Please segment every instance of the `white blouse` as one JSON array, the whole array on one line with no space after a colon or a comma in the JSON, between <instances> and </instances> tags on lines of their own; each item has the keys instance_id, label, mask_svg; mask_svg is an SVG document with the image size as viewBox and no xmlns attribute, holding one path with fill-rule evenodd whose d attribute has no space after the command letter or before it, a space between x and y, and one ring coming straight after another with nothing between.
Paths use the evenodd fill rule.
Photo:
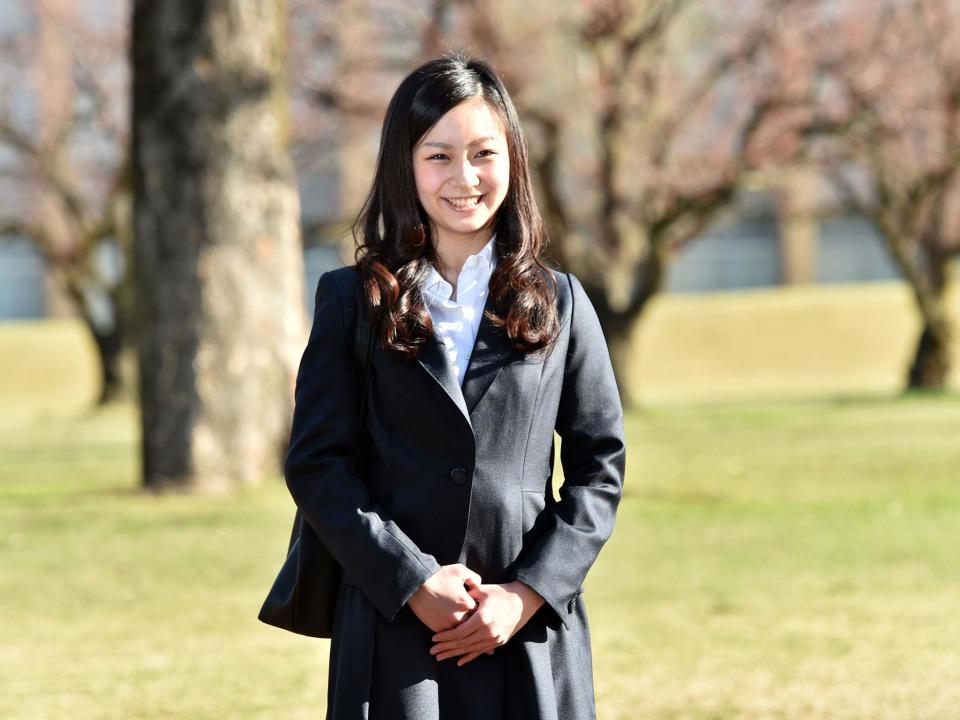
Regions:
<instances>
[{"instance_id":1,"label":"white blouse","mask_svg":"<svg viewBox=\"0 0 960 720\"><path fill-rule=\"evenodd\" d=\"M467 258L457 278L456 300L451 300L452 286L440 274L435 267L431 267L421 286L421 290L436 331L446 349L446 353L461 386L477 334L488 294L489 280L497 263L494 235L480 251Z\"/></svg>"}]
</instances>

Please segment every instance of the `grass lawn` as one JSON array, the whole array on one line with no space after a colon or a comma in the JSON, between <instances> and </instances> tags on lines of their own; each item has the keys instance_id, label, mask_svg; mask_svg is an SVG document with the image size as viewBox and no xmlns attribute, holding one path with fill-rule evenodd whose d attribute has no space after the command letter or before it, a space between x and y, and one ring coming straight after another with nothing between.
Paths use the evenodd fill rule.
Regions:
<instances>
[{"instance_id":1,"label":"grass lawn","mask_svg":"<svg viewBox=\"0 0 960 720\"><path fill-rule=\"evenodd\" d=\"M915 398L896 401L860 400L676 409L629 417L630 487L615 535L592 575L588 587L596 639L599 704L602 718L666 718L950 719L960 717L960 491L956 483L960 466L960 401Z\"/></svg>"},{"instance_id":2,"label":"grass lawn","mask_svg":"<svg viewBox=\"0 0 960 720\"><path fill-rule=\"evenodd\" d=\"M863 396L848 398L657 405L628 416L628 479L617 528L587 581L599 718L670 720L953 720L960 717L960 398ZM93 413L82 410L91 373L82 340L63 325L0 327L0 632L0 719L322 719L328 642L298 637L261 624L255 615L283 555L293 507L280 479L227 496L147 496L137 492L137 420L130 405Z\"/></svg>"}]
</instances>

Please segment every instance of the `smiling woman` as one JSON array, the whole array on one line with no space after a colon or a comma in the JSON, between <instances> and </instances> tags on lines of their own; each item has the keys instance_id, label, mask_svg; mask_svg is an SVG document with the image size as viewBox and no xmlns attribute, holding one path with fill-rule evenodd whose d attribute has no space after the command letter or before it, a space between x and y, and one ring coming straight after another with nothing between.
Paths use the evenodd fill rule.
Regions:
<instances>
[{"instance_id":1,"label":"smiling woman","mask_svg":"<svg viewBox=\"0 0 960 720\"><path fill-rule=\"evenodd\" d=\"M428 62L403 79L387 109L373 186L355 225L357 265L325 273L317 287L313 328L298 372L295 409L285 472L288 487L304 517L342 569L331 640L327 720L365 717L371 720L585 720L595 717L590 637L583 595L583 580L612 531L623 482L625 454L621 405L604 339L592 305L575 276L546 267L541 258L546 238L531 188L525 139L506 89L487 62L458 55ZM358 410L365 389L352 352L357 318L368 311L375 327L364 416ZM559 501L553 497L554 430L561 436L564 479ZM367 465L359 475L351 462L360 435Z\"/></svg>"},{"instance_id":2,"label":"smiling woman","mask_svg":"<svg viewBox=\"0 0 960 720\"><path fill-rule=\"evenodd\" d=\"M489 238L488 228L507 193L510 166L505 129L501 121L481 97L474 97L464 101L445 114L413 150L413 165L419 201L434 223L437 253L440 258L450 258L450 264L439 269L447 280L456 276L456 268L462 266L464 259L482 248ZM438 147L445 151L436 153Z\"/></svg>"}]
</instances>

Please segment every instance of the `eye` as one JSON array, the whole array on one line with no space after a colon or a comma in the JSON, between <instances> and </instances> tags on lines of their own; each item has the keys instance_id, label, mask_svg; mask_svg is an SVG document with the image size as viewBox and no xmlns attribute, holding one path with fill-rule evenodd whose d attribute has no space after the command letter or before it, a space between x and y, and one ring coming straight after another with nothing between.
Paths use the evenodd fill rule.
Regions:
<instances>
[{"instance_id":1,"label":"eye","mask_svg":"<svg viewBox=\"0 0 960 720\"><path fill-rule=\"evenodd\" d=\"M476 155L486 157L483 153L488 153L491 155L496 155L497 153L495 150L485 149L478 152ZM436 158L446 159L447 157L445 154L439 153L428 157L425 159L429 160L438 159Z\"/></svg>"}]
</instances>

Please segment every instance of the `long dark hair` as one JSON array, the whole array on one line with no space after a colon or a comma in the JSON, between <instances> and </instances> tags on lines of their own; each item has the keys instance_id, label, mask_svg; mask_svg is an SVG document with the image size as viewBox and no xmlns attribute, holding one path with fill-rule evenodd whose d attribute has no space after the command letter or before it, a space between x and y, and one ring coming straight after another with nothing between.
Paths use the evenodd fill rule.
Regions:
<instances>
[{"instance_id":1,"label":"long dark hair","mask_svg":"<svg viewBox=\"0 0 960 720\"><path fill-rule=\"evenodd\" d=\"M487 62L457 52L425 63L402 80L390 101L384 120L375 174L370 192L351 230L357 247L355 257L372 315L380 322L382 345L412 359L432 331L432 321L418 286L436 257L430 219L418 199L411 152L418 142L448 111L469 98L481 97L504 124L509 154L509 183L507 193L492 222L498 263L490 279L490 298L494 313L486 313L489 320L506 332L513 346L524 353L548 347L557 333L556 282L540 256L548 240L531 186L526 142L515 108L501 80Z\"/></svg>"}]
</instances>

